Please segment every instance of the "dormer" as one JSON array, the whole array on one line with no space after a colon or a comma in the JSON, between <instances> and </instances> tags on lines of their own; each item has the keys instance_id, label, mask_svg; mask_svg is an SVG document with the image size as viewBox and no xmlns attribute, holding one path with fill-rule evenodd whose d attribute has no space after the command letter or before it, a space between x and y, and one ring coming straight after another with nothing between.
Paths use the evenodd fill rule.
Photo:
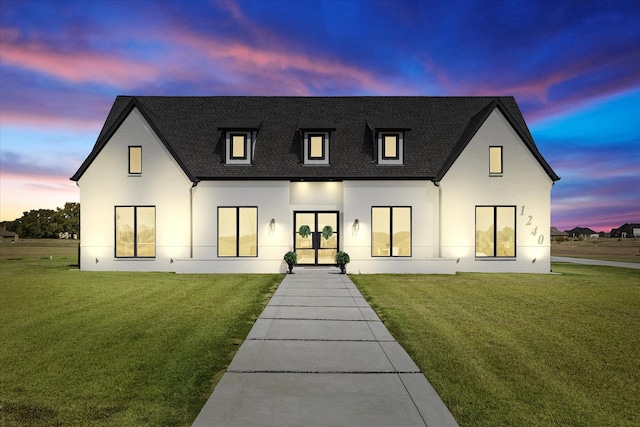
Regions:
<instances>
[{"instance_id":1,"label":"dormer","mask_svg":"<svg viewBox=\"0 0 640 427\"><path fill-rule=\"evenodd\" d=\"M302 146L302 163L305 165L330 165L330 151L332 131L335 131L335 124L323 121L299 124L298 128L301 134Z\"/></svg>"},{"instance_id":2,"label":"dormer","mask_svg":"<svg viewBox=\"0 0 640 427\"><path fill-rule=\"evenodd\" d=\"M378 165L393 166L404 165L404 147L405 135L409 128L396 125L392 123L388 124L374 123L367 123L371 129L374 136L374 146L375 160Z\"/></svg>"},{"instance_id":3,"label":"dormer","mask_svg":"<svg viewBox=\"0 0 640 427\"><path fill-rule=\"evenodd\" d=\"M226 165L252 165L259 126L252 126L232 125L230 126L221 126L220 129L223 134L224 143L223 148L223 160Z\"/></svg>"}]
</instances>

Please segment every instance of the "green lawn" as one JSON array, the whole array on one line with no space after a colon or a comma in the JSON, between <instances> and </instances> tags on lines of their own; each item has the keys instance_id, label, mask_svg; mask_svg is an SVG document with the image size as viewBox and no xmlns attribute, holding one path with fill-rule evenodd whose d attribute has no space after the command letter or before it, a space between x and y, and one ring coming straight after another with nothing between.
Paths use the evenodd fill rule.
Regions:
<instances>
[{"instance_id":1,"label":"green lawn","mask_svg":"<svg viewBox=\"0 0 640 427\"><path fill-rule=\"evenodd\" d=\"M0 425L43 426L186 426L192 423L277 284L282 280L282 275L179 275L160 273L103 273L81 272L76 268L76 246L69 243L66 249L47 241L45 246L20 242L11 246L5 240L0 250Z\"/></svg>"},{"instance_id":2,"label":"green lawn","mask_svg":"<svg viewBox=\"0 0 640 427\"><path fill-rule=\"evenodd\" d=\"M391 332L413 358L439 393L461 426L640 426L640 270L564 264L553 264L553 271L561 274L548 275L464 273L453 276L427 275L354 275L350 276L369 301L380 313Z\"/></svg>"}]
</instances>

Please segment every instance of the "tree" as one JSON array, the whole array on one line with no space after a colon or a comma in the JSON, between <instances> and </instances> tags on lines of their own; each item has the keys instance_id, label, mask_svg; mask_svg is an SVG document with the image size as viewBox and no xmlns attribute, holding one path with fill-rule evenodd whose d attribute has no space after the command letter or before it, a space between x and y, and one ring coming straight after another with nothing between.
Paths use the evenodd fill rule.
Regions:
<instances>
[{"instance_id":1,"label":"tree","mask_svg":"<svg viewBox=\"0 0 640 427\"><path fill-rule=\"evenodd\" d=\"M10 222L2 222L7 230L15 232L22 238L58 238L60 234L66 232L70 235L79 235L79 227L80 203L66 202L64 208L57 208L55 211L50 209L42 209L27 211L24 212L22 217Z\"/></svg>"}]
</instances>

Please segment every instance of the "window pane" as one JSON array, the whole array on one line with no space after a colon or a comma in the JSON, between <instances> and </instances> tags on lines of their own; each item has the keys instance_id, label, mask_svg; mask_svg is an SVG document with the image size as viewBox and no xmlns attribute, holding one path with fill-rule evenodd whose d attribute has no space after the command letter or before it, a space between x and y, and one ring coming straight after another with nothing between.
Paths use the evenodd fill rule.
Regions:
<instances>
[{"instance_id":1,"label":"window pane","mask_svg":"<svg viewBox=\"0 0 640 427\"><path fill-rule=\"evenodd\" d=\"M390 256L390 208L386 207L372 207L372 256Z\"/></svg>"},{"instance_id":2,"label":"window pane","mask_svg":"<svg viewBox=\"0 0 640 427\"><path fill-rule=\"evenodd\" d=\"M218 208L218 253L220 257L229 256L236 256L237 252L236 241L236 208Z\"/></svg>"},{"instance_id":3,"label":"window pane","mask_svg":"<svg viewBox=\"0 0 640 427\"><path fill-rule=\"evenodd\" d=\"M393 235L393 241L392 256L411 256L411 209L408 207L393 207L393 221L392 225Z\"/></svg>"},{"instance_id":4,"label":"window pane","mask_svg":"<svg viewBox=\"0 0 640 427\"><path fill-rule=\"evenodd\" d=\"M136 146L138 147L129 147L129 174L142 174L142 164L141 166L142 160L141 155L142 147Z\"/></svg>"},{"instance_id":5,"label":"window pane","mask_svg":"<svg viewBox=\"0 0 640 427\"><path fill-rule=\"evenodd\" d=\"M116 207L115 210L116 219L115 224L115 245L116 257L134 257L134 207Z\"/></svg>"},{"instance_id":6,"label":"window pane","mask_svg":"<svg viewBox=\"0 0 640 427\"><path fill-rule=\"evenodd\" d=\"M253 207L246 208L239 208L239 256L257 256L257 208Z\"/></svg>"},{"instance_id":7,"label":"window pane","mask_svg":"<svg viewBox=\"0 0 640 427\"><path fill-rule=\"evenodd\" d=\"M503 172L502 165L502 147L489 147L490 163L489 168L489 172L493 174L499 174Z\"/></svg>"},{"instance_id":8,"label":"window pane","mask_svg":"<svg viewBox=\"0 0 640 427\"><path fill-rule=\"evenodd\" d=\"M231 157L234 158L242 158L242 159L246 158L246 152L245 154L246 146L246 135L232 135L231 140Z\"/></svg>"},{"instance_id":9,"label":"window pane","mask_svg":"<svg viewBox=\"0 0 640 427\"><path fill-rule=\"evenodd\" d=\"M309 158L314 159L324 159L324 137L321 135L310 135L309 138Z\"/></svg>"},{"instance_id":10,"label":"window pane","mask_svg":"<svg viewBox=\"0 0 640 427\"><path fill-rule=\"evenodd\" d=\"M156 256L155 249L156 244L155 239L155 207L136 207L137 235L137 256L142 257L152 257Z\"/></svg>"},{"instance_id":11,"label":"window pane","mask_svg":"<svg viewBox=\"0 0 640 427\"><path fill-rule=\"evenodd\" d=\"M515 207L497 207L496 210L497 224L496 245L497 249L496 256L501 257L515 257Z\"/></svg>"},{"instance_id":12,"label":"window pane","mask_svg":"<svg viewBox=\"0 0 640 427\"><path fill-rule=\"evenodd\" d=\"M398 156L397 147L398 143L398 139L397 135L384 135L384 151L383 158L397 158Z\"/></svg>"},{"instance_id":13,"label":"window pane","mask_svg":"<svg viewBox=\"0 0 640 427\"><path fill-rule=\"evenodd\" d=\"M490 256L490 257L494 256L494 207L476 207L476 257Z\"/></svg>"}]
</instances>

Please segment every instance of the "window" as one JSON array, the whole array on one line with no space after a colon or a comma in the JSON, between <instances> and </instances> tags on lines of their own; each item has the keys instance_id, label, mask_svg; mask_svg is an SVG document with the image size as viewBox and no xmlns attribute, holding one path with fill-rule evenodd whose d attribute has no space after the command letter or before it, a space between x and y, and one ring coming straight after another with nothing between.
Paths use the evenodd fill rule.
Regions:
<instances>
[{"instance_id":1,"label":"window","mask_svg":"<svg viewBox=\"0 0 640 427\"><path fill-rule=\"evenodd\" d=\"M395 131L396 132L378 132L378 154L377 162L381 165L403 165L403 133Z\"/></svg>"},{"instance_id":2,"label":"window","mask_svg":"<svg viewBox=\"0 0 640 427\"><path fill-rule=\"evenodd\" d=\"M247 134L232 134L230 141L231 145L230 152L230 158L235 160L236 159L246 159L247 154L246 153L246 148Z\"/></svg>"},{"instance_id":3,"label":"window","mask_svg":"<svg viewBox=\"0 0 640 427\"><path fill-rule=\"evenodd\" d=\"M516 206L476 206L476 257L515 257L515 222Z\"/></svg>"},{"instance_id":4,"label":"window","mask_svg":"<svg viewBox=\"0 0 640 427\"><path fill-rule=\"evenodd\" d=\"M397 257L411 257L411 207L372 207L372 257L390 256Z\"/></svg>"},{"instance_id":5,"label":"window","mask_svg":"<svg viewBox=\"0 0 640 427\"><path fill-rule=\"evenodd\" d=\"M257 257L257 207L218 207L218 257Z\"/></svg>"},{"instance_id":6,"label":"window","mask_svg":"<svg viewBox=\"0 0 640 427\"><path fill-rule=\"evenodd\" d=\"M155 207L151 206L115 206L115 255L117 258L122 257L129 257L152 258L156 256L155 213Z\"/></svg>"},{"instance_id":7,"label":"window","mask_svg":"<svg viewBox=\"0 0 640 427\"><path fill-rule=\"evenodd\" d=\"M135 175L142 173L142 146L129 146L129 169L128 173Z\"/></svg>"},{"instance_id":8,"label":"window","mask_svg":"<svg viewBox=\"0 0 640 427\"><path fill-rule=\"evenodd\" d=\"M325 132L304 132L304 164L309 165L329 165L329 131Z\"/></svg>"},{"instance_id":9,"label":"window","mask_svg":"<svg viewBox=\"0 0 640 427\"><path fill-rule=\"evenodd\" d=\"M235 130L231 131L226 131L225 142L225 164L234 165L251 165L253 148L257 133L256 131L248 130Z\"/></svg>"},{"instance_id":10,"label":"window","mask_svg":"<svg viewBox=\"0 0 640 427\"><path fill-rule=\"evenodd\" d=\"M503 161L502 152L503 146L489 146L489 171L490 175L501 175L503 172Z\"/></svg>"},{"instance_id":11,"label":"window","mask_svg":"<svg viewBox=\"0 0 640 427\"><path fill-rule=\"evenodd\" d=\"M325 158L324 147L324 135L309 135L308 140L309 147L308 150L310 160L321 160Z\"/></svg>"}]
</instances>

